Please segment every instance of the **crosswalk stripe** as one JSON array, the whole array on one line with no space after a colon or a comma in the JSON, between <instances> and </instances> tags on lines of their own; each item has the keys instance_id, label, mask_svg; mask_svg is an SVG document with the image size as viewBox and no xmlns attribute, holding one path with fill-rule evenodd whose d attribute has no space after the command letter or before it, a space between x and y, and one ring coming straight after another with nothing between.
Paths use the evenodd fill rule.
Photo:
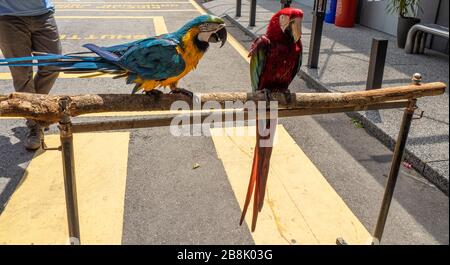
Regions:
<instances>
[{"instance_id":1,"label":"crosswalk stripe","mask_svg":"<svg viewBox=\"0 0 450 265\"><path fill-rule=\"evenodd\" d=\"M121 244L124 204L129 138L129 132L116 132L113 133L74 134L74 142L76 177L80 223L81 239L81 244ZM64 192L62 164L60 151L38 151L28 166L21 183L10 199L8 205L0 216L0 244L68 244L68 233ZM45 143L50 147L59 146L59 135L48 135Z\"/></svg>"},{"instance_id":2,"label":"crosswalk stripe","mask_svg":"<svg viewBox=\"0 0 450 265\"><path fill-rule=\"evenodd\" d=\"M372 239L369 233L315 166L291 137L282 125L278 125L276 143L273 149L267 186L267 190L263 209L259 216L256 230L252 235L256 244L335 244L336 238L342 237L350 244L366 244ZM211 133L218 157L222 162L237 200L242 210L251 170L255 139L249 132L255 132L255 126L250 127L220 128L211 129ZM252 204L250 204L246 218L247 225L250 226L252 217Z\"/></svg>"}]
</instances>

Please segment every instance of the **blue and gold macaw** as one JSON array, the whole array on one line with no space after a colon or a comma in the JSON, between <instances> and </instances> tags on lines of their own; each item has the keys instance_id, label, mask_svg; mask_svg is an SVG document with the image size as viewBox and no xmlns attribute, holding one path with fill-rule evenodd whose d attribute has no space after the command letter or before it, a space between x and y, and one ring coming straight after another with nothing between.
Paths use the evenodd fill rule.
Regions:
<instances>
[{"instance_id":1,"label":"blue and gold macaw","mask_svg":"<svg viewBox=\"0 0 450 265\"><path fill-rule=\"evenodd\" d=\"M220 41L222 47L226 41L227 35L224 22L221 18L211 15L201 15L190 21L177 31L128 43L107 47L99 47L94 44L86 44L82 46L86 48L91 52L72 53L67 55L45 54L39 53L28 57L0 59L0 66L53 66L52 71L71 73L95 73L94 76L110 73L116 75L112 78L126 77L126 84L135 84L133 93L142 90L148 93L162 93L156 88L169 86L172 93L180 92L192 96L191 92L177 87L178 81L196 67L203 55L207 50L210 43L216 43ZM85 56L90 53L95 53L97 56Z\"/></svg>"}]
</instances>

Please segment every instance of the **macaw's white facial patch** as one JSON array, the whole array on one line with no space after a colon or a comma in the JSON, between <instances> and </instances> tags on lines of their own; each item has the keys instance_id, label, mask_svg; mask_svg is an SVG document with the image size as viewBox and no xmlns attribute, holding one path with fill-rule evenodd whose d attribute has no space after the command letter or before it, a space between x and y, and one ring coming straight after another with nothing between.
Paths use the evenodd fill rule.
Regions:
<instances>
[{"instance_id":1,"label":"macaw's white facial patch","mask_svg":"<svg viewBox=\"0 0 450 265\"><path fill-rule=\"evenodd\" d=\"M200 26L200 32L198 35L198 40L205 42L210 42L215 43L221 41L222 41L222 47L227 37L227 31L226 33L225 25L223 24L205 23Z\"/></svg>"}]
</instances>

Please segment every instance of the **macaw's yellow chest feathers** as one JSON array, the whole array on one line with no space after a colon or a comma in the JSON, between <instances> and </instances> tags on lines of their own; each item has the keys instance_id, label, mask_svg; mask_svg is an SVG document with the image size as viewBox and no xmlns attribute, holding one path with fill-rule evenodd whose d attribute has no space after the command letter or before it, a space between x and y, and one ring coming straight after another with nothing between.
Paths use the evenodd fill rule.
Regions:
<instances>
[{"instance_id":1,"label":"macaw's yellow chest feathers","mask_svg":"<svg viewBox=\"0 0 450 265\"><path fill-rule=\"evenodd\" d=\"M200 42L197 37L199 32L199 27L194 27L187 32L182 38L181 43L176 49L178 53L182 58L184 60L185 66L184 70L178 75L162 80L143 80L139 77L136 83L141 84L141 88L145 91L149 91L159 87L165 87L170 86L171 88L175 88L178 81L192 70L195 69L203 55L206 51L209 45L208 43Z\"/></svg>"},{"instance_id":2,"label":"macaw's yellow chest feathers","mask_svg":"<svg viewBox=\"0 0 450 265\"><path fill-rule=\"evenodd\" d=\"M183 47L178 47L177 50L181 55L185 62L186 66L185 72L188 72L195 68L200 60L207 49L209 45L207 42L203 42L199 41L197 37L199 33L199 28L196 27L189 30L186 35L182 39Z\"/></svg>"}]
</instances>

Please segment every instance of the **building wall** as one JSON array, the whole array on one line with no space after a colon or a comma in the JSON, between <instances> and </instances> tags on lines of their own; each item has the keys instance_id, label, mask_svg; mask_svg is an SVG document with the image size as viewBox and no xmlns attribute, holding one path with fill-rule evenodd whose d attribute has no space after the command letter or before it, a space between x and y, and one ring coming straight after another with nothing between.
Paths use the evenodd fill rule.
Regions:
<instances>
[{"instance_id":1,"label":"building wall","mask_svg":"<svg viewBox=\"0 0 450 265\"><path fill-rule=\"evenodd\" d=\"M360 0L359 24L396 36L397 20L397 15L387 13L386 8L389 0ZM421 23L430 24L437 24L449 28L449 0L422 0L420 4L421 6L421 11L417 13L417 17L421 18ZM448 40L440 37L429 38L427 47L441 52L448 53L449 49Z\"/></svg>"},{"instance_id":2,"label":"building wall","mask_svg":"<svg viewBox=\"0 0 450 265\"><path fill-rule=\"evenodd\" d=\"M437 24L448 28L449 26L449 0L441 0L439 10L438 10L435 22ZM434 37L431 41L431 48L448 54L449 52L449 44L448 40L440 37Z\"/></svg>"},{"instance_id":3,"label":"building wall","mask_svg":"<svg viewBox=\"0 0 450 265\"><path fill-rule=\"evenodd\" d=\"M396 36L397 22L398 19L396 15L390 14L386 11L388 1L384 0L360 0L360 6L359 23L364 26L387 33Z\"/></svg>"}]
</instances>

